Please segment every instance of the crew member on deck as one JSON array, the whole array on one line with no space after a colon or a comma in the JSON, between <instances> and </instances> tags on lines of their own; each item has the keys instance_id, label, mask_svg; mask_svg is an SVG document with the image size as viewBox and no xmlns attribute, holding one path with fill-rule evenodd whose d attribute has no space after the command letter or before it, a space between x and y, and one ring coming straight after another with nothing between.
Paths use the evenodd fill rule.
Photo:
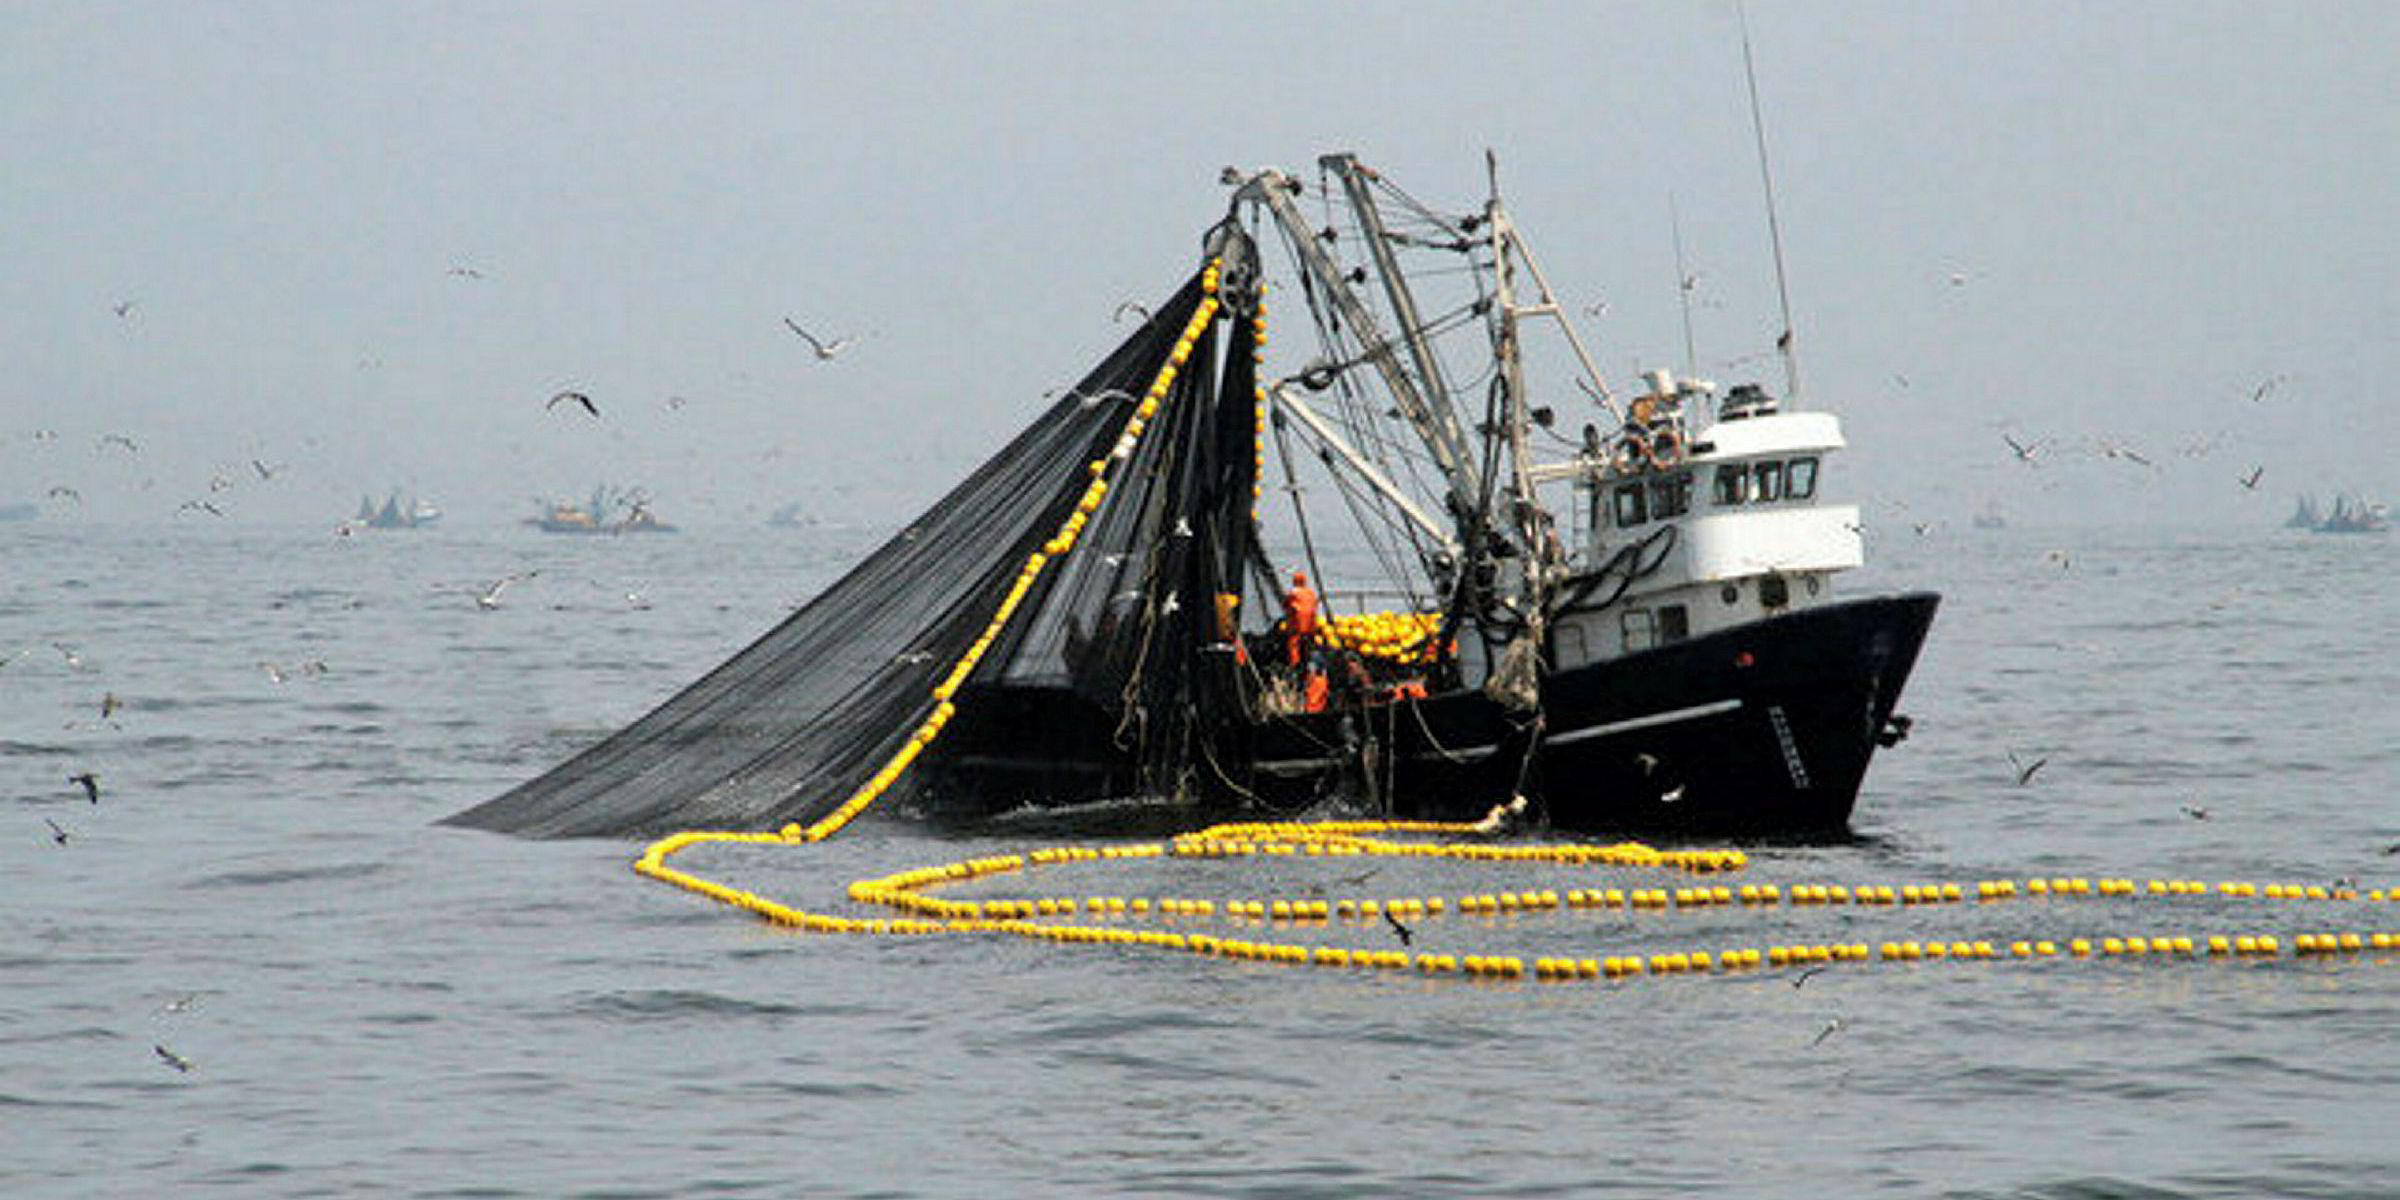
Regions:
<instances>
[{"instance_id":1,"label":"crew member on deck","mask_svg":"<svg viewBox=\"0 0 2400 1200\"><path fill-rule=\"evenodd\" d=\"M1292 585L1283 597L1284 616L1283 621L1287 644L1287 663L1295 668L1309 660L1309 650L1318 635L1319 595L1309 586L1305 572L1294 571Z\"/></svg>"}]
</instances>

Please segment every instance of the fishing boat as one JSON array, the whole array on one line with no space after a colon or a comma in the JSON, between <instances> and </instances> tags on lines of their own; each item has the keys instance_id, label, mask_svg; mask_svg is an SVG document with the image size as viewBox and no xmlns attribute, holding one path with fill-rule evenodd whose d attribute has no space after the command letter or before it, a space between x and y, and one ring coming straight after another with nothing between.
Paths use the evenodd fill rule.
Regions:
<instances>
[{"instance_id":1,"label":"fishing boat","mask_svg":"<svg viewBox=\"0 0 2400 1200\"><path fill-rule=\"evenodd\" d=\"M1465 209L1425 206L1346 153L1320 159L1319 197L1339 221L1305 216L1306 185L1276 169L1229 173L1230 213L1204 237L1203 263L1135 333L957 488L780 626L651 713L561 765L451 820L536 836L648 834L692 827L774 829L878 799L944 821L1157 808L1181 818L1284 815L1333 809L1427 818L1481 817L1502 806L1564 830L1826 834L1846 828L1871 757L1909 732L1897 707L1939 601L1931 592L1841 597L1836 581L1863 560L1857 507L1827 500L1846 441L1835 414L1800 406L1788 319L1782 393L1653 370L1622 392L1602 377L1497 188ZM1298 299L1280 320L1312 334L1298 358L1268 355L1268 295ZM1308 616L1296 575L1325 587L1316 620Z\"/></svg>"},{"instance_id":2,"label":"fishing boat","mask_svg":"<svg viewBox=\"0 0 2400 1200\"><path fill-rule=\"evenodd\" d=\"M2311 496L2303 495L2297 498L2294 511L2283 524L2283 528L2314 531L2322 523L2323 517L2319 512Z\"/></svg>"},{"instance_id":3,"label":"fishing boat","mask_svg":"<svg viewBox=\"0 0 2400 1200\"><path fill-rule=\"evenodd\" d=\"M395 489L379 507L369 496L362 496L355 517L348 523L351 527L384 530L424 528L438 522L442 514L439 508L416 497L411 497L404 503L399 492Z\"/></svg>"},{"instance_id":4,"label":"fishing boat","mask_svg":"<svg viewBox=\"0 0 2400 1200\"><path fill-rule=\"evenodd\" d=\"M623 491L604 484L596 487L584 503L538 499L539 512L524 522L548 533L583 534L664 533L677 531L677 527L660 519L650 507L648 495L638 488Z\"/></svg>"},{"instance_id":5,"label":"fishing boat","mask_svg":"<svg viewBox=\"0 0 2400 1200\"><path fill-rule=\"evenodd\" d=\"M2336 495L2332 507L2315 527L2315 532L2352 534L2389 532L2390 527L2388 506L2378 503L2370 503L2362 497L2351 495Z\"/></svg>"}]
</instances>

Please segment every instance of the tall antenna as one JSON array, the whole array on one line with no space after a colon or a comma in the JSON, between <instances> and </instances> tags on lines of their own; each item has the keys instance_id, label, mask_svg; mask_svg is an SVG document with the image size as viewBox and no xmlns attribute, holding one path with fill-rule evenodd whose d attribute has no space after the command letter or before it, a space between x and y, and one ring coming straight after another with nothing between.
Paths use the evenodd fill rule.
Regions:
<instances>
[{"instance_id":1,"label":"tall antenna","mask_svg":"<svg viewBox=\"0 0 2400 1200\"><path fill-rule=\"evenodd\" d=\"M1764 192L1782 323L1777 345L1787 376L1786 405L1797 405L1800 393L1794 346L1794 335L1783 250L1756 82L1753 56L1744 6L1737 0L1736 7L1740 23L1746 80Z\"/></svg>"},{"instance_id":2,"label":"tall antenna","mask_svg":"<svg viewBox=\"0 0 2400 1200\"><path fill-rule=\"evenodd\" d=\"M1684 375L1691 376L1697 375L1696 352L1691 307L1692 293L1697 280L1688 272L1683 245L1680 235L1679 212L1675 194L1669 191L1671 233L1675 257L1676 281L1681 307L1682 326L1686 352Z\"/></svg>"}]
</instances>

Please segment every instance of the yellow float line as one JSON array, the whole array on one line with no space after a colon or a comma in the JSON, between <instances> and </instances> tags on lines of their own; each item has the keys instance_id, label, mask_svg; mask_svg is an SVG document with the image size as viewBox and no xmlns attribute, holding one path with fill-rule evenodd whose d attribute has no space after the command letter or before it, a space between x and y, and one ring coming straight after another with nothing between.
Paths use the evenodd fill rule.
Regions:
<instances>
[{"instance_id":1,"label":"yellow float line","mask_svg":"<svg viewBox=\"0 0 2400 1200\"><path fill-rule=\"evenodd\" d=\"M2018 960L2199 959L2251 960L2283 956L2284 940L2272 932L2194 936L2157 933L2050 940L1922 940L1775 945L1584 957L1453 955L1339 947L1031 919L1075 915L1152 918L1209 917L1297 922L1384 915L1418 919L1447 913L1574 908L1566 897L1606 893L1533 891L1444 899L1260 901L1101 896L950 901L923 894L933 887L1044 867L1119 860L1290 854L1395 855L1490 861L1540 861L1702 871L1738 868L1739 851L1662 852L1640 844L1495 846L1471 843L1401 843L1370 835L1401 833L1459 835L1475 826L1425 822L1347 822L1343 823L1227 825L1162 842L1100 847L1065 846L917 868L853 883L848 898L908 915L862 919L807 912L664 866L665 856L706 840L782 844L781 835L677 835L651 848L636 869L780 925L811 932L879 935L1002 934L1055 943L1147 947L1242 961L1350 969L1410 970L1424 975L1551 982L1712 973L1844 963L1904 963ZM2400 949L2400 932L2303 933L2291 939L2292 957L2329 957ZM2061 895L2140 895L2112 880L2104 886L2060 888ZM2290 898L2310 898L2306 886L2277 888ZM1717 904L1718 889L1692 889ZM2264 892L2240 884L2228 896ZM1668 897L1664 889L1635 889L1635 893Z\"/></svg>"}]
</instances>

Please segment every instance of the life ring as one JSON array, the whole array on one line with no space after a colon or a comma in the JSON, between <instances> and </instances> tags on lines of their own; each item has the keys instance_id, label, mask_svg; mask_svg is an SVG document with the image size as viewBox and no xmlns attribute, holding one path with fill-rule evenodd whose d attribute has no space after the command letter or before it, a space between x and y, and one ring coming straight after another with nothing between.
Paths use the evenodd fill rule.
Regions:
<instances>
[{"instance_id":1,"label":"life ring","mask_svg":"<svg viewBox=\"0 0 2400 1200\"><path fill-rule=\"evenodd\" d=\"M1629 428L1622 433L1611 455L1610 464L1618 474L1632 474L1650 453L1640 432Z\"/></svg>"},{"instance_id":2,"label":"life ring","mask_svg":"<svg viewBox=\"0 0 2400 1200\"><path fill-rule=\"evenodd\" d=\"M1644 447L1644 454L1648 465L1654 469L1663 470L1674 465L1681 460L1684 448L1682 436L1672 427L1653 430Z\"/></svg>"}]
</instances>

